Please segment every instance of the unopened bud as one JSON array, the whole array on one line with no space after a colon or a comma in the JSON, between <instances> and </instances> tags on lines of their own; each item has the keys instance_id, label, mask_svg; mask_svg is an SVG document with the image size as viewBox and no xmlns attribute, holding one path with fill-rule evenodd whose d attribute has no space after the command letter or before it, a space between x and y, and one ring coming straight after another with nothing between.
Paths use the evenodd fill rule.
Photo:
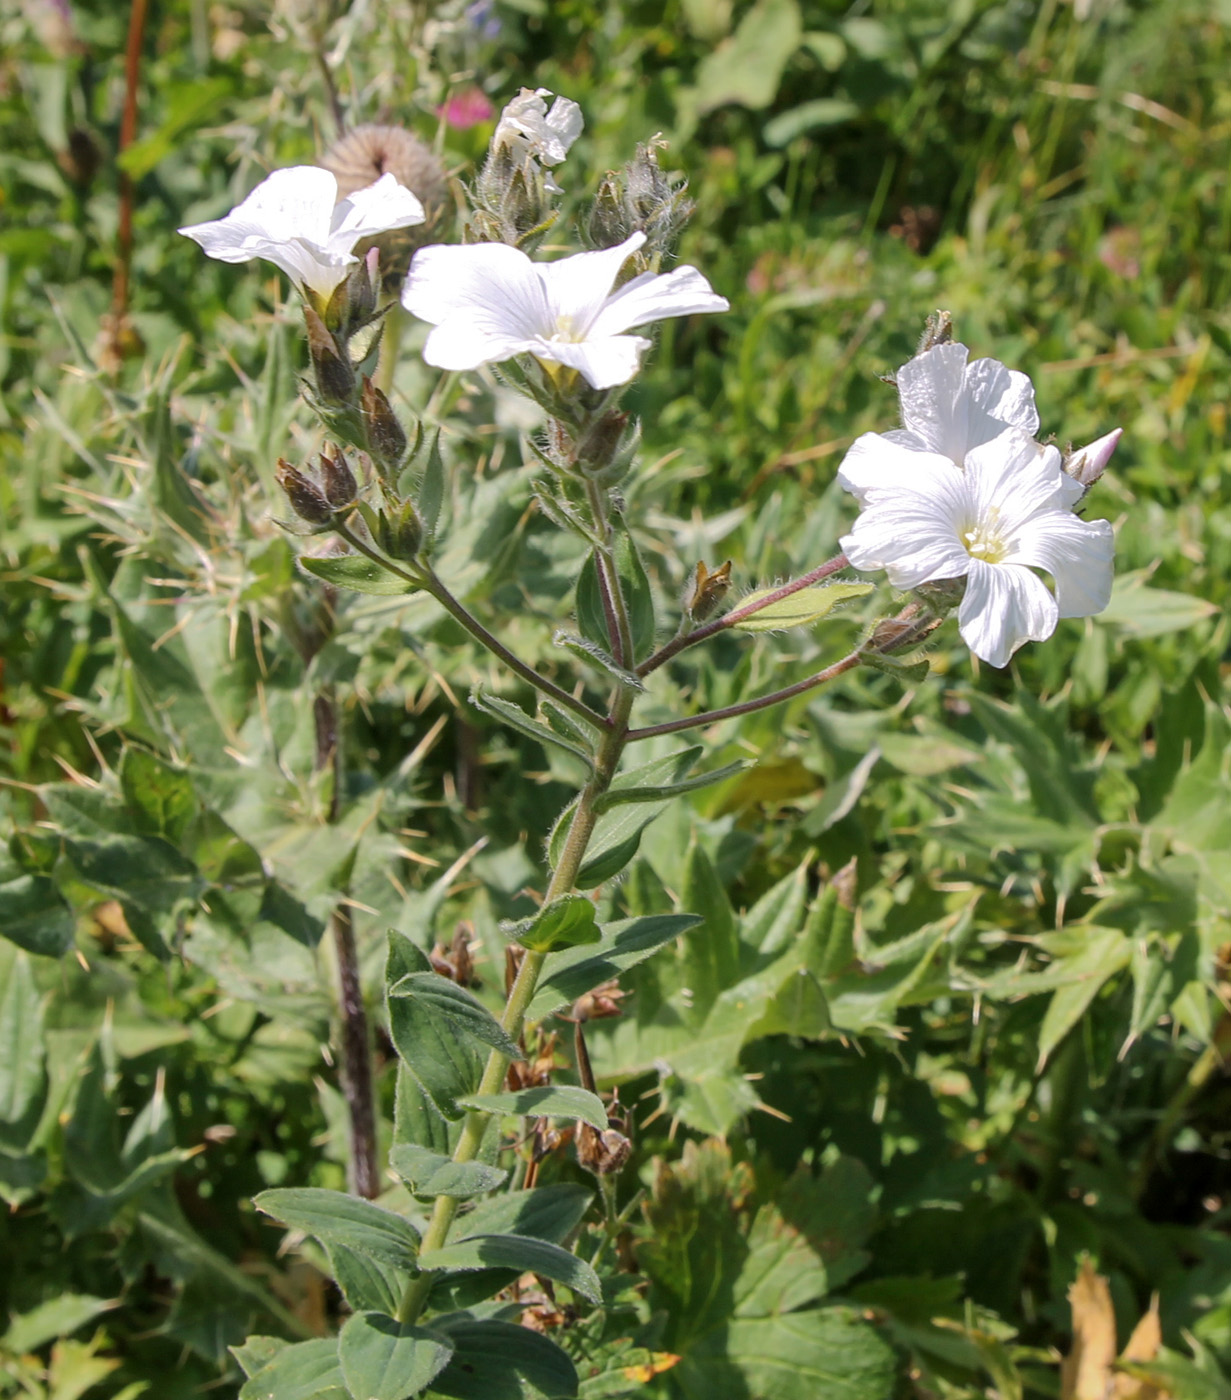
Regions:
<instances>
[{"instance_id":1,"label":"unopened bud","mask_svg":"<svg viewBox=\"0 0 1231 1400\"><path fill-rule=\"evenodd\" d=\"M1122 434L1122 429L1116 429L1083 448L1069 453L1063 462L1063 470L1088 491L1103 474L1114 452Z\"/></svg>"},{"instance_id":2,"label":"unopened bud","mask_svg":"<svg viewBox=\"0 0 1231 1400\"><path fill-rule=\"evenodd\" d=\"M732 561L728 560L711 573L703 562L698 561L694 578L685 605L686 612L696 621L702 621L709 616L720 603L730 589Z\"/></svg>"},{"instance_id":3,"label":"unopened bud","mask_svg":"<svg viewBox=\"0 0 1231 1400\"><path fill-rule=\"evenodd\" d=\"M377 289L372 277L380 254L374 248L368 255L349 270L348 274L331 295L324 316L326 327L336 334L343 346L351 336L371 319L376 309Z\"/></svg>"},{"instance_id":4,"label":"unopened bud","mask_svg":"<svg viewBox=\"0 0 1231 1400\"><path fill-rule=\"evenodd\" d=\"M357 496L358 490L356 479L341 450L338 448L336 456L330 457L327 452L320 455L320 473L324 494L330 506L335 510L341 510L353 503Z\"/></svg>"},{"instance_id":5,"label":"unopened bud","mask_svg":"<svg viewBox=\"0 0 1231 1400\"><path fill-rule=\"evenodd\" d=\"M424 536L422 521L413 502L405 501L394 515L381 515L380 543L382 548L392 559L411 560L418 555Z\"/></svg>"},{"instance_id":6,"label":"unopened bud","mask_svg":"<svg viewBox=\"0 0 1231 1400\"><path fill-rule=\"evenodd\" d=\"M577 444L576 453L578 462L588 475L596 475L612 465L620 454L629 418L629 414L618 411L609 411L593 422Z\"/></svg>"},{"instance_id":7,"label":"unopened bud","mask_svg":"<svg viewBox=\"0 0 1231 1400\"><path fill-rule=\"evenodd\" d=\"M587 225L588 241L596 248L614 247L625 241L630 232L622 187L615 172L609 172L601 184L592 206Z\"/></svg>"},{"instance_id":8,"label":"unopened bud","mask_svg":"<svg viewBox=\"0 0 1231 1400\"><path fill-rule=\"evenodd\" d=\"M948 310L938 310L928 317L923 334L920 339L917 353L921 354L937 346L951 342L953 338L952 317Z\"/></svg>"},{"instance_id":9,"label":"unopened bud","mask_svg":"<svg viewBox=\"0 0 1231 1400\"><path fill-rule=\"evenodd\" d=\"M361 393L361 414L365 432L367 450L378 467L388 473L395 473L402 464L407 448L407 436L386 395L365 375Z\"/></svg>"},{"instance_id":10,"label":"unopened bud","mask_svg":"<svg viewBox=\"0 0 1231 1400\"><path fill-rule=\"evenodd\" d=\"M302 519L314 525L326 524L332 519L333 509L319 487L305 474L283 459L279 459L276 475L276 479L286 495L293 511Z\"/></svg>"},{"instance_id":11,"label":"unopened bud","mask_svg":"<svg viewBox=\"0 0 1231 1400\"><path fill-rule=\"evenodd\" d=\"M318 396L324 404L347 404L352 398L355 387L355 373L348 357L315 309L305 302L304 309L309 349L315 376Z\"/></svg>"}]
</instances>

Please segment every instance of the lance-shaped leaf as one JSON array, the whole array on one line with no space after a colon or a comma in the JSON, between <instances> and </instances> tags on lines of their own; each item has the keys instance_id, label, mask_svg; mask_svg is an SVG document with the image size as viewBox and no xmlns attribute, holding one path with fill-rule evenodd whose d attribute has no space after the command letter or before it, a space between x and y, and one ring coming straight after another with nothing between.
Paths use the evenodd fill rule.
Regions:
<instances>
[{"instance_id":1,"label":"lance-shaped leaf","mask_svg":"<svg viewBox=\"0 0 1231 1400\"><path fill-rule=\"evenodd\" d=\"M592 901L584 895L566 895L547 903L532 917L518 921L505 921L501 926L501 931L525 948L538 952L550 952L574 946L596 944L601 937Z\"/></svg>"},{"instance_id":2,"label":"lance-shaped leaf","mask_svg":"<svg viewBox=\"0 0 1231 1400\"><path fill-rule=\"evenodd\" d=\"M396 1320L379 1312L368 1311L353 1315L343 1326L338 1339L338 1353L342 1371L349 1394L359 1400L405 1400L424 1391L447 1364L453 1353L453 1345L443 1334Z\"/></svg>"},{"instance_id":3,"label":"lance-shaped leaf","mask_svg":"<svg viewBox=\"0 0 1231 1400\"><path fill-rule=\"evenodd\" d=\"M627 530L620 527L615 533L614 550L616 571L627 609L634 650L637 657L652 649L655 635L655 622L652 592L642 561ZM612 641L602 597L596 554L591 551L578 580L576 598L578 627L583 637L606 650L611 649ZM636 658L626 658L630 666Z\"/></svg>"},{"instance_id":4,"label":"lance-shaped leaf","mask_svg":"<svg viewBox=\"0 0 1231 1400\"><path fill-rule=\"evenodd\" d=\"M861 652L861 662L896 678L904 685L916 685L925 679L930 668L930 663L927 659L910 662L902 661L893 656L882 654L872 650Z\"/></svg>"},{"instance_id":5,"label":"lance-shaped leaf","mask_svg":"<svg viewBox=\"0 0 1231 1400\"><path fill-rule=\"evenodd\" d=\"M520 1273L532 1272L566 1286L595 1304L601 1302L601 1285L593 1269L581 1259L557 1245L542 1240L524 1236L501 1234L497 1235L475 1235L421 1255L423 1269L435 1271L469 1271L493 1268L512 1268Z\"/></svg>"},{"instance_id":6,"label":"lance-shaped leaf","mask_svg":"<svg viewBox=\"0 0 1231 1400\"><path fill-rule=\"evenodd\" d=\"M415 1271L419 1240L418 1233L405 1217L343 1192L316 1188L267 1189L255 1198L256 1207L289 1227L314 1236L325 1245L337 1243L379 1261L410 1272Z\"/></svg>"},{"instance_id":7,"label":"lance-shaped leaf","mask_svg":"<svg viewBox=\"0 0 1231 1400\"><path fill-rule=\"evenodd\" d=\"M466 1214L458 1219L455 1231L456 1238L466 1238L472 1235L506 1234L531 1237L558 1243L568 1238L583 1219L593 1199L593 1191L576 1183L557 1183L548 1186L498 1194L479 1202Z\"/></svg>"},{"instance_id":8,"label":"lance-shaped leaf","mask_svg":"<svg viewBox=\"0 0 1231 1400\"><path fill-rule=\"evenodd\" d=\"M463 1101L465 1106L491 1113L511 1114L528 1117L554 1117L582 1120L602 1132L608 1128L608 1119L602 1102L594 1093L578 1087L547 1085L516 1091L470 1096Z\"/></svg>"},{"instance_id":9,"label":"lance-shaped leaf","mask_svg":"<svg viewBox=\"0 0 1231 1400\"><path fill-rule=\"evenodd\" d=\"M336 1242L326 1245L333 1276L351 1309L355 1311L374 1310L392 1315L396 1312L405 1290L406 1278L404 1272Z\"/></svg>"},{"instance_id":10,"label":"lance-shaped leaf","mask_svg":"<svg viewBox=\"0 0 1231 1400\"><path fill-rule=\"evenodd\" d=\"M455 1163L451 1158L416 1145L403 1143L394 1145L390 1153L390 1164L414 1194L424 1196L444 1196L464 1198L483 1194L501 1185L508 1175L504 1170L478 1162Z\"/></svg>"},{"instance_id":11,"label":"lance-shaped leaf","mask_svg":"<svg viewBox=\"0 0 1231 1400\"><path fill-rule=\"evenodd\" d=\"M875 586L867 583L835 583L822 586L804 588L765 606L746 618L733 624L736 629L752 633L778 631L793 627L812 625L828 615L837 604L869 594ZM750 594L738 604L741 610L778 591L777 589L761 589Z\"/></svg>"},{"instance_id":12,"label":"lance-shaped leaf","mask_svg":"<svg viewBox=\"0 0 1231 1400\"><path fill-rule=\"evenodd\" d=\"M540 1020L562 1006L569 1005L588 992L622 974L701 921L696 914L646 916L612 923L604 927L601 940L597 945L569 950L552 956L527 1014L530 1021Z\"/></svg>"},{"instance_id":13,"label":"lance-shaped leaf","mask_svg":"<svg viewBox=\"0 0 1231 1400\"><path fill-rule=\"evenodd\" d=\"M571 1358L550 1338L513 1323L492 1319L476 1319L464 1313L433 1319L433 1328L449 1338L455 1349L453 1359L432 1383L432 1395L446 1396L453 1400L523 1400L528 1392L553 1398L576 1396L579 1379Z\"/></svg>"},{"instance_id":14,"label":"lance-shaped leaf","mask_svg":"<svg viewBox=\"0 0 1231 1400\"><path fill-rule=\"evenodd\" d=\"M437 428L429 446L425 468L416 493L416 503L428 537L434 535L439 518L445 491L445 471L442 456L439 449L440 432Z\"/></svg>"},{"instance_id":15,"label":"lance-shaped leaf","mask_svg":"<svg viewBox=\"0 0 1231 1400\"><path fill-rule=\"evenodd\" d=\"M521 1059L521 1051L472 993L434 972L416 972L400 978L389 990L388 1003L391 1033L398 1053L446 1117L459 1117L456 1100L477 1087L486 1058L485 1047L499 1051L511 1059Z\"/></svg>"},{"instance_id":16,"label":"lance-shaped leaf","mask_svg":"<svg viewBox=\"0 0 1231 1400\"><path fill-rule=\"evenodd\" d=\"M635 671L620 665L606 648L589 639L560 630L553 636L553 644L566 649L581 660L602 670L620 685L638 692L645 691L645 685Z\"/></svg>"},{"instance_id":17,"label":"lance-shaped leaf","mask_svg":"<svg viewBox=\"0 0 1231 1400\"><path fill-rule=\"evenodd\" d=\"M517 705L476 688L470 695L470 703L476 708L532 739L544 744L560 748L579 758L591 769L593 762L593 755L583 742L541 722L528 714Z\"/></svg>"},{"instance_id":18,"label":"lance-shaped leaf","mask_svg":"<svg viewBox=\"0 0 1231 1400\"><path fill-rule=\"evenodd\" d=\"M670 795L657 799L637 799L627 804L616 803L599 818L575 883L578 889L593 888L619 872L636 855L643 830L662 813L670 799ZM608 792L619 792L680 783L684 780L703 750L699 745L628 770L614 779ZM574 804L559 817L549 840L549 860L554 869L561 859Z\"/></svg>"},{"instance_id":19,"label":"lance-shaped leaf","mask_svg":"<svg viewBox=\"0 0 1231 1400\"><path fill-rule=\"evenodd\" d=\"M299 564L307 572L336 587L379 596L404 596L417 591L417 585L397 574L391 572L364 555L349 555L318 557L300 557Z\"/></svg>"},{"instance_id":20,"label":"lance-shaped leaf","mask_svg":"<svg viewBox=\"0 0 1231 1400\"><path fill-rule=\"evenodd\" d=\"M695 775L676 782L637 785L622 783L615 784L595 800L594 809L601 814L621 804L659 802L702 789L737 775L752 766L752 760L738 760L718 769Z\"/></svg>"},{"instance_id":21,"label":"lance-shaped leaf","mask_svg":"<svg viewBox=\"0 0 1231 1400\"><path fill-rule=\"evenodd\" d=\"M271 1361L253 1374L239 1391L239 1400L343 1400L347 1393L338 1357L337 1338L311 1340L283 1347Z\"/></svg>"}]
</instances>

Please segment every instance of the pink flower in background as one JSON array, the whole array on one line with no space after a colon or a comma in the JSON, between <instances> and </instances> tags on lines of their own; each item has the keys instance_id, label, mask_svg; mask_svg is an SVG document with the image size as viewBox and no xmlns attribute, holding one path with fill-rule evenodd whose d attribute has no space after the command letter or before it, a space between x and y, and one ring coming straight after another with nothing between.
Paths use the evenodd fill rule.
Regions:
<instances>
[{"instance_id":1,"label":"pink flower in background","mask_svg":"<svg viewBox=\"0 0 1231 1400\"><path fill-rule=\"evenodd\" d=\"M479 88L472 86L453 93L445 103L437 109L437 115L441 116L450 127L459 130L465 130L491 119L495 112L494 105Z\"/></svg>"}]
</instances>

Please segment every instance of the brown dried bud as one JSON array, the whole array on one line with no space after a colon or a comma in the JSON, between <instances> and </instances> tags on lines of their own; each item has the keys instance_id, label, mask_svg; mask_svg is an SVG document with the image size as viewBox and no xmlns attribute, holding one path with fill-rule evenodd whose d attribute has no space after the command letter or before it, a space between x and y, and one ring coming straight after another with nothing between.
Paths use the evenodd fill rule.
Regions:
<instances>
[{"instance_id":1,"label":"brown dried bud","mask_svg":"<svg viewBox=\"0 0 1231 1400\"><path fill-rule=\"evenodd\" d=\"M407 450L407 436L386 395L365 376L363 380L361 395L361 413L368 451L378 468L388 474L398 472Z\"/></svg>"},{"instance_id":2,"label":"brown dried bud","mask_svg":"<svg viewBox=\"0 0 1231 1400\"><path fill-rule=\"evenodd\" d=\"M311 305L305 302L304 313L308 337L309 351L314 371L318 396L324 404L338 405L348 403L355 392L355 373L348 356L340 346L320 315Z\"/></svg>"},{"instance_id":3,"label":"brown dried bud","mask_svg":"<svg viewBox=\"0 0 1231 1400\"><path fill-rule=\"evenodd\" d=\"M611 1127L600 1132L588 1124L578 1123L575 1138L578 1164L599 1177L616 1173L622 1169L631 1154L632 1146L630 1139Z\"/></svg>"},{"instance_id":4,"label":"brown dried bud","mask_svg":"<svg viewBox=\"0 0 1231 1400\"><path fill-rule=\"evenodd\" d=\"M725 597L731 585L731 561L727 560L717 569L711 572L703 562L698 561L690 593L685 605L686 610L695 621L702 621L709 616Z\"/></svg>"},{"instance_id":5,"label":"brown dried bud","mask_svg":"<svg viewBox=\"0 0 1231 1400\"><path fill-rule=\"evenodd\" d=\"M938 310L929 316L919 343L917 353L921 354L940 345L950 343L953 337L952 317L950 311Z\"/></svg>"},{"instance_id":6,"label":"brown dried bud","mask_svg":"<svg viewBox=\"0 0 1231 1400\"><path fill-rule=\"evenodd\" d=\"M276 479L286 495L293 511L302 519L314 525L324 525L332 519L333 511L327 499L318 486L308 476L280 457L276 473Z\"/></svg>"},{"instance_id":7,"label":"brown dried bud","mask_svg":"<svg viewBox=\"0 0 1231 1400\"><path fill-rule=\"evenodd\" d=\"M322 452L320 460L320 474L324 495L330 506L335 510L341 510L353 503L359 493L355 477L342 452L340 447L333 458Z\"/></svg>"}]
</instances>

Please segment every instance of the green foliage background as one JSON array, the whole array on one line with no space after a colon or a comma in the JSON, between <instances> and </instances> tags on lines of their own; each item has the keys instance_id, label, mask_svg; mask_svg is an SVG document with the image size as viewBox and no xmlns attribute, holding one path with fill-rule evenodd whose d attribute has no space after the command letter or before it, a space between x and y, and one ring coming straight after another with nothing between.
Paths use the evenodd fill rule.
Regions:
<instances>
[{"instance_id":1,"label":"green foliage background","mask_svg":"<svg viewBox=\"0 0 1231 1400\"><path fill-rule=\"evenodd\" d=\"M568 757L466 705L472 684L525 704L432 603L369 597L339 604L346 628L304 668L301 645L320 601L275 522L274 461L308 456L317 430L293 400L304 357L294 308L269 269L208 263L174 228L222 213L272 167L314 159L336 130L322 58L350 120L406 120L464 176L490 129L451 130L434 115L450 89L477 82L497 103L536 83L580 101L588 125L561 174L575 201L657 131L698 205L682 251L733 303L728 316L669 325L629 401L643 419L646 465L631 485L664 627L695 561L732 559L741 589L798 574L828 556L853 511L832 480L846 443L895 416L885 375L908 357L927 313L948 307L962 341L1033 375L1046 432L1079 444L1119 424L1125 437L1092 507L1118 524L1118 587L1111 609L990 673L944 629L918 688L861 670L818 695L705 733L707 767L754 757L757 766L668 807L602 908L614 919L698 910L706 922L623 979L624 1015L591 1026L596 1071L635 1110L635 1153L619 1184L642 1286L558 1334L579 1362L585 1397L1058 1396L1069 1286L1086 1251L1110 1279L1122 1340L1157 1290L1175 1397L1231 1395L1231 1091L1224 1076L1231 907L1226 602L1231 581L1231 471L1225 386L1231 363L1231 11L1225 4L910 0L448 5L154 4L142 56L139 137L121 163L137 187L131 323L144 348L112 372L99 351L114 259L126 10L105 0L0 16L0 354L1 775L0 1028L0 1394L58 1399L239 1393L227 1347L253 1331L295 1338L333 1328L343 1308L311 1240L290 1252L250 1202L263 1188L343 1185L346 1131L329 1047L332 981L320 934L338 887L350 890L373 1004L380 1006L387 927L427 948L467 920L483 950L481 996L495 1006L503 973L499 919L531 913L545 836L579 777ZM532 513L516 405L477 377L438 380L416 358L423 328L405 327L398 398L446 430L450 485L440 571L544 667L582 559ZM655 681L642 723L732 702L839 656L884 594L809 633L722 639ZM347 697L346 781L336 828L313 766L311 695L324 685ZM857 920L835 911L832 877L855 860ZM395 1055L382 1037L383 1134L394 1134ZM564 1154L543 1168L559 1184L583 1179Z\"/></svg>"}]
</instances>

